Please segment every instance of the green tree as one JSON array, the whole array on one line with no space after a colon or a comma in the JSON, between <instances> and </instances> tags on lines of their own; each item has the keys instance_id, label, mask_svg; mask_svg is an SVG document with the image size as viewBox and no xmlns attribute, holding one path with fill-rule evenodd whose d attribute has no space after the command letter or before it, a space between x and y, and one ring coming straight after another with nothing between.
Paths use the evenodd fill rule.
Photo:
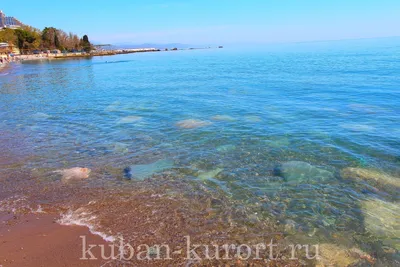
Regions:
<instances>
[{"instance_id":1,"label":"green tree","mask_svg":"<svg viewBox=\"0 0 400 267\"><path fill-rule=\"evenodd\" d=\"M29 50L34 48L34 43L36 40L37 36L32 32L26 29L21 28L19 29L15 29L15 31L14 31L17 38L17 45L20 50Z\"/></svg>"},{"instance_id":2,"label":"green tree","mask_svg":"<svg viewBox=\"0 0 400 267\"><path fill-rule=\"evenodd\" d=\"M4 42L15 45L23 52L27 50L40 49L58 49L62 51L67 50L71 51L75 49L82 49L87 52L91 51L93 47L91 44L87 35L85 35L80 39L76 34L70 33L68 34L61 29L57 29L53 27L46 27L41 31L35 28L26 25L16 30L7 28L5 29L0 29L0 42Z\"/></svg>"},{"instance_id":3,"label":"green tree","mask_svg":"<svg viewBox=\"0 0 400 267\"><path fill-rule=\"evenodd\" d=\"M88 53L92 50L92 46L87 35L84 35L81 42L82 43L82 47L84 51Z\"/></svg>"},{"instance_id":4,"label":"green tree","mask_svg":"<svg viewBox=\"0 0 400 267\"><path fill-rule=\"evenodd\" d=\"M60 49L60 43L57 33L57 32L56 30L54 37L54 46L58 49Z\"/></svg>"},{"instance_id":5,"label":"green tree","mask_svg":"<svg viewBox=\"0 0 400 267\"><path fill-rule=\"evenodd\" d=\"M3 42L11 44L16 44L17 37L16 36L13 29L6 28L1 30L0 31L0 42Z\"/></svg>"},{"instance_id":6,"label":"green tree","mask_svg":"<svg viewBox=\"0 0 400 267\"><path fill-rule=\"evenodd\" d=\"M43 31L42 32L42 47L48 49L52 49L56 48L55 41L56 41L57 29L53 27L45 27Z\"/></svg>"},{"instance_id":7,"label":"green tree","mask_svg":"<svg viewBox=\"0 0 400 267\"><path fill-rule=\"evenodd\" d=\"M40 48L41 42L41 32L40 30L33 27L27 26L26 25L22 27L25 31L27 31L34 41L30 43L30 45L29 46L34 49L36 49Z\"/></svg>"},{"instance_id":8,"label":"green tree","mask_svg":"<svg viewBox=\"0 0 400 267\"><path fill-rule=\"evenodd\" d=\"M87 35L84 35L83 38L82 37L84 43L89 43L90 45L89 39Z\"/></svg>"}]
</instances>

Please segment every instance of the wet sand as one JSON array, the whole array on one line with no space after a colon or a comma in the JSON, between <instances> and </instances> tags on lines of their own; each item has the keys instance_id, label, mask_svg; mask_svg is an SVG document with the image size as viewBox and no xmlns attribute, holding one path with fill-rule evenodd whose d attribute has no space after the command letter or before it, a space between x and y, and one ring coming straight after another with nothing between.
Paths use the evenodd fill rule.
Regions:
<instances>
[{"instance_id":1,"label":"wet sand","mask_svg":"<svg viewBox=\"0 0 400 267\"><path fill-rule=\"evenodd\" d=\"M107 244L103 239L98 236L91 234L86 227L76 226L63 226L55 222L57 216L46 214L33 214L17 215L10 213L0 213L0 266L9 267L15 267L62 266L99 266L103 263L99 260L79 260L82 255L82 240L79 236L86 236L86 241L95 244ZM98 253L94 248L93 252Z\"/></svg>"}]
</instances>

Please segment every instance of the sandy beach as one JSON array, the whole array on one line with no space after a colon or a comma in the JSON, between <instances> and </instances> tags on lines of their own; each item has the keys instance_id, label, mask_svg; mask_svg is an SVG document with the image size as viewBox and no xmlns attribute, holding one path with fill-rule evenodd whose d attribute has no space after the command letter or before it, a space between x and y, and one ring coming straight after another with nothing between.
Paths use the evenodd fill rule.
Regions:
<instances>
[{"instance_id":1,"label":"sandy beach","mask_svg":"<svg viewBox=\"0 0 400 267\"><path fill-rule=\"evenodd\" d=\"M85 236L87 242L106 245L108 243L98 236L91 234L86 227L76 226L62 226L56 223L57 216L46 214L16 214L0 212L0 241L0 266L17 267L62 266L101 266L102 260L80 260L82 253L82 240L79 236ZM92 250L96 253L96 249Z\"/></svg>"}]
</instances>

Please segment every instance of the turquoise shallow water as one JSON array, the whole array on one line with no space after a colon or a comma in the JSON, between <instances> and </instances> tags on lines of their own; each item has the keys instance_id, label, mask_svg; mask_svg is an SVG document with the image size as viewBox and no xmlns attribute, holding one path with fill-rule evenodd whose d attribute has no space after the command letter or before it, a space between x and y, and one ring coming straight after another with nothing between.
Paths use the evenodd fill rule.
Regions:
<instances>
[{"instance_id":1,"label":"turquoise shallow water","mask_svg":"<svg viewBox=\"0 0 400 267\"><path fill-rule=\"evenodd\" d=\"M342 178L339 171L347 167L367 168L385 172L394 177L400 177L400 54L398 44L377 45L360 43L349 47L341 43L288 45L284 47L266 47L254 50L223 49L133 54L83 60L30 62L16 64L0 77L0 129L23 139L24 145L7 148L19 155L35 155L24 162L23 169L41 168L54 169L79 166L102 170L94 174L97 178L111 182L127 179L135 183L135 171L139 172L137 179L162 179L163 174L201 184L209 190L215 190L246 205L261 218L272 218L289 229L301 230L305 235L325 237L333 233L350 233L348 238L360 243L367 240L382 242L388 238L367 233L361 202L371 198L398 203L398 191L386 193L364 182L356 182ZM290 161L301 161L301 169L286 177L281 166ZM5 138L0 137L2 148L7 147ZM319 168L307 174L304 168ZM399 234L396 224L394 235Z\"/></svg>"}]
</instances>

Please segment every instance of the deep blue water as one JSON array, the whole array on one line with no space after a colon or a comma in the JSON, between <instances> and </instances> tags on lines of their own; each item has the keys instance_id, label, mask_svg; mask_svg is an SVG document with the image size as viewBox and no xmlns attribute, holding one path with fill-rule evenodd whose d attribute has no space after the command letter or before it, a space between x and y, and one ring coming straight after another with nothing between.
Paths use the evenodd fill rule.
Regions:
<instances>
[{"instance_id":1,"label":"deep blue water","mask_svg":"<svg viewBox=\"0 0 400 267\"><path fill-rule=\"evenodd\" d=\"M347 47L345 43L298 44L250 49L219 49L133 54L89 59L15 64L0 76L0 130L23 135L27 146L18 147L20 154L34 154L24 164L24 168L43 168L54 169L79 166L100 170L94 173L98 179L125 179L123 170L128 167L134 172L137 165L153 164L147 172L157 171L157 163L166 165L150 179L159 179L163 173L194 181L244 203L266 218L273 218L280 222L293 222L307 234L325 236L333 232L350 233L349 240L359 233L363 233L363 215L359 208L359 202L372 196L388 201L399 201L396 195L377 195L364 184L343 179L339 172L346 167L371 168L400 178L400 47L398 43L381 45L360 42ZM302 161L332 173L334 177L321 181L308 176L306 181L289 182L277 173L280 165L290 161ZM192 119L197 120L201 127L186 130L179 122ZM116 170L113 178L104 169ZM259 199L268 199L268 203L260 204Z\"/></svg>"}]
</instances>

